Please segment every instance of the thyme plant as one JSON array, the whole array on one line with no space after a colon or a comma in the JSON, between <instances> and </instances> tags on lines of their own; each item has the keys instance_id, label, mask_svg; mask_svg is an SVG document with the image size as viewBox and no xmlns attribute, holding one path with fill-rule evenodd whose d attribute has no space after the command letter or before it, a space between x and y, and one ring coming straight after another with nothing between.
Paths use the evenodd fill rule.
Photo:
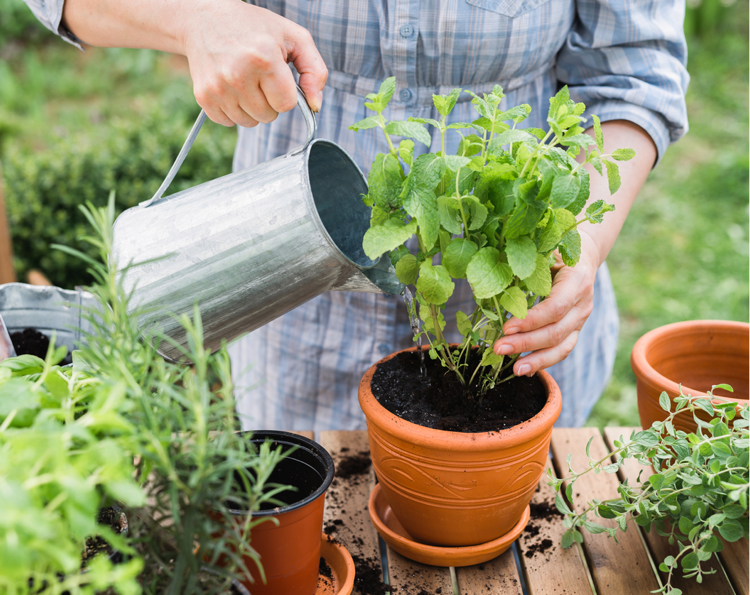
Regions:
<instances>
[{"instance_id":1,"label":"thyme plant","mask_svg":"<svg viewBox=\"0 0 750 595\"><path fill-rule=\"evenodd\" d=\"M547 122L550 130L518 127L532 111L528 104L500 109L504 94L500 85L481 97L467 91L479 118L469 123L448 123L449 117L463 90L457 88L447 95L432 97L441 120L412 118L407 121L387 121L383 114L395 90L395 78L389 78L364 105L375 114L349 127L354 131L381 128L390 151L376 156L369 173L369 191L364 200L372 209L371 226L363 238L364 252L374 259L388 252L400 282L414 286L430 356L455 373L469 393L481 396L492 387L513 377L510 368L519 355L497 356L491 347L503 334L503 323L512 315L523 319L537 299L542 300L550 294L556 252L566 266L574 266L580 258L581 242L577 228L582 222L599 223L614 207L601 199L589 205L589 175L582 165L591 163L601 176L606 168L611 194L621 186L617 162L632 159L634 151L622 148L606 155L599 119L593 115L594 137L584 133L584 104L572 102L566 86L551 99ZM458 313L456 322L464 340L453 349L443 337L446 322L442 312L455 287L455 279L468 279L477 305L472 312ZM432 149L433 135L440 140L438 150L417 156L413 139ZM456 155L446 154L446 135L461 134ZM477 347L481 362L471 375L468 360L473 347ZM415 236L417 249L414 254L404 244ZM396 144L394 137L407 137Z\"/></svg>"},{"instance_id":2,"label":"thyme plant","mask_svg":"<svg viewBox=\"0 0 750 595\"><path fill-rule=\"evenodd\" d=\"M565 517L564 524L567 529L562 538L563 548L584 540L580 528L595 533L605 533L616 539L618 529L625 532L630 518L647 532L654 530L679 548L676 556L667 556L658 567L668 576L663 587L655 592L670 595L682 595L682 590L672 586L672 577L679 571L700 583L705 575L716 571L705 571L701 565L724 548L719 536L731 543L748 536L748 493L750 486L748 473L750 437L750 412L746 403L739 410L736 402L711 403L712 392L716 387L732 391L728 385L717 385L702 398L680 394L674 401L674 411L667 393L660 394L660 406L670 414L664 422L654 422L651 429L633 433L627 441L622 437L614 443L615 449L599 460L591 460L588 468L580 472L573 472L568 458L569 478L557 479L550 474L550 483L557 492L556 507ZM562 486L566 483L565 492L570 502L575 481L585 473L615 473L630 458L647 467L653 467L654 473L630 485L626 481L618 487L618 497L607 500L592 500L576 512L569 507L562 495ZM687 433L675 428L674 419L678 416L691 415L698 427L697 432ZM616 520L616 527L607 527L592 520L591 516Z\"/></svg>"}]
</instances>

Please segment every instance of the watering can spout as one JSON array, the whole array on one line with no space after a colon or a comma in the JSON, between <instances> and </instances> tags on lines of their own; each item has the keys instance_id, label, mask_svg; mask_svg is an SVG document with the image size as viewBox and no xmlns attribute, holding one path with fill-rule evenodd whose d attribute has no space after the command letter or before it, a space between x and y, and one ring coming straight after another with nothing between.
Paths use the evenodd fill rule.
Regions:
<instances>
[{"instance_id":1,"label":"watering can spout","mask_svg":"<svg viewBox=\"0 0 750 595\"><path fill-rule=\"evenodd\" d=\"M372 266L367 268L361 267L353 268L352 274L341 283L332 288L333 291L355 291L372 293L401 294L405 286L398 279L393 266L388 255L384 255Z\"/></svg>"}]
</instances>

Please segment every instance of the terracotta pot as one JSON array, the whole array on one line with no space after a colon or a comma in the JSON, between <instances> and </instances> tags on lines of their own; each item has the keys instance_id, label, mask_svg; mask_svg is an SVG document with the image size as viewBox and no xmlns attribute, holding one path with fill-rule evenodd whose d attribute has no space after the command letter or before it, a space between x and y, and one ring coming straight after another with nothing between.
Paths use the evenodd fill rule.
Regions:
<instances>
[{"instance_id":1,"label":"terracotta pot","mask_svg":"<svg viewBox=\"0 0 750 595\"><path fill-rule=\"evenodd\" d=\"M734 393L718 389L714 395L733 401L748 402L750 325L746 323L725 321L689 321L666 325L648 332L637 341L631 354L631 366L637 378L637 392L639 413L643 429L650 428L653 422L666 420L667 414L659 405L659 396L664 390L672 399L680 394L679 383L684 393L694 396L704 395L713 385L728 384L733 387ZM691 415L687 414L675 417L675 428L688 432L696 431L696 425Z\"/></svg>"},{"instance_id":2,"label":"terracotta pot","mask_svg":"<svg viewBox=\"0 0 750 595\"><path fill-rule=\"evenodd\" d=\"M289 505L253 512L253 518L275 518L279 525L271 521L261 523L252 529L251 544L258 553L266 576L266 585L262 580L254 562L248 557L245 562L253 577L255 582L245 584L253 595L313 595L317 590L325 494L334 477L334 464L330 455L322 446L307 438L284 431L254 431L252 435L252 441L259 444L270 438L274 442L273 447L280 446L286 451L291 447L297 448L277 465L268 481L272 483L296 486L298 491L283 492L275 497ZM240 517L245 516L248 511L232 510L231 513Z\"/></svg>"},{"instance_id":3,"label":"terracotta pot","mask_svg":"<svg viewBox=\"0 0 750 595\"><path fill-rule=\"evenodd\" d=\"M450 546L478 545L496 539L510 531L522 516L538 484L547 458L552 427L560 413L562 403L559 388L550 375L543 371L537 374L549 395L545 407L533 418L515 427L497 432L463 433L431 429L403 420L380 405L370 389L371 380L378 365L398 354L394 353L371 367L364 376L359 387L359 401L367 420L369 441L373 465L386 500L404 529L418 541L426 544Z\"/></svg>"}]
</instances>

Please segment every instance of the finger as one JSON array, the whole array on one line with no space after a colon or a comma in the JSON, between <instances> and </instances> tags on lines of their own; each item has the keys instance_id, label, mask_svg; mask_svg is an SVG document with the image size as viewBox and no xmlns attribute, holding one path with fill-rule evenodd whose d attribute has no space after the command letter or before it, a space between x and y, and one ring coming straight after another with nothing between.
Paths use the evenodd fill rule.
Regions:
<instances>
[{"instance_id":1,"label":"finger","mask_svg":"<svg viewBox=\"0 0 750 595\"><path fill-rule=\"evenodd\" d=\"M579 331L587 318L585 310L574 306L561 321L532 331L519 333L499 339L494 346L494 350L497 355L507 355L539 350L554 347L564 342L571 333Z\"/></svg>"},{"instance_id":2,"label":"finger","mask_svg":"<svg viewBox=\"0 0 750 595\"><path fill-rule=\"evenodd\" d=\"M285 113L295 108L297 104L297 91L295 82L291 71L287 65L282 62L280 67L268 75L260 80L260 84L259 91L269 108L278 113Z\"/></svg>"},{"instance_id":3,"label":"finger","mask_svg":"<svg viewBox=\"0 0 750 595\"><path fill-rule=\"evenodd\" d=\"M255 120L262 123L269 123L274 121L278 117L278 113L268 102L263 90L259 84L251 91L246 91L236 95L237 104L239 108Z\"/></svg>"},{"instance_id":4,"label":"finger","mask_svg":"<svg viewBox=\"0 0 750 595\"><path fill-rule=\"evenodd\" d=\"M565 359L576 345L579 333L578 331L574 331L561 343L554 347L537 351L517 360L512 368L516 376L531 376L540 370L545 369Z\"/></svg>"},{"instance_id":5,"label":"finger","mask_svg":"<svg viewBox=\"0 0 750 595\"><path fill-rule=\"evenodd\" d=\"M225 105L222 109L233 122L238 125L247 128L252 128L258 125L259 121L253 117L238 104L233 105Z\"/></svg>"},{"instance_id":6,"label":"finger","mask_svg":"<svg viewBox=\"0 0 750 595\"><path fill-rule=\"evenodd\" d=\"M322 92L328 77L328 70L310 34L306 29L299 27L291 42L292 42L288 57L294 65L300 75L299 84L306 96L312 111L319 111L322 103Z\"/></svg>"}]
</instances>

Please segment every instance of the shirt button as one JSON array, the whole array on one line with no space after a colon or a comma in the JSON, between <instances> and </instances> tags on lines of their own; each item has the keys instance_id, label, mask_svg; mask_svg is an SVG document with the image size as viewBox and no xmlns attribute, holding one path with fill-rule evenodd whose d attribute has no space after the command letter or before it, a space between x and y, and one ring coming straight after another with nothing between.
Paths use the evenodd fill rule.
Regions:
<instances>
[{"instance_id":1,"label":"shirt button","mask_svg":"<svg viewBox=\"0 0 750 595\"><path fill-rule=\"evenodd\" d=\"M400 27L400 34L405 38L407 38L411 36L414 32L414 27L410 24L405 24Z\"/></svg>"},{"instance_id":2,"label":"shirt button","mask_svg":"<svg viewBox=\"0 0 750 595\"><path fill-rule=\"evenodd\" d=\"M412 92L408 89L402 89L399 94L401 101L406 102L410 100L412 96Z\"/></svg>"},{"instance_id":3,"label":"shirt button","mask_svg":"<svg viewBox=\"0 0 750 595\"><path fill-rule=\"evenodd\" d=\"M378 347L379 352L383 355L387 355L391 353L391 348L389 344L385 343L381 343Z\"/></svg>"}]
</instances>

